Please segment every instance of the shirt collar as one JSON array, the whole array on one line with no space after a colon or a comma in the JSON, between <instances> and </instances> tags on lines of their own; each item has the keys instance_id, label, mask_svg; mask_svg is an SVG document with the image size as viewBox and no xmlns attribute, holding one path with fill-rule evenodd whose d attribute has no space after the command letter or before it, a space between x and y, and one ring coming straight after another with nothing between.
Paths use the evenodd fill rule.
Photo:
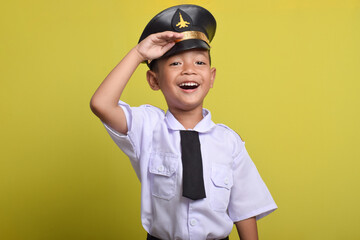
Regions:
<instances>
[{"instance_id":1,"label":"shirt collar","mask_svg":"<svg viewBox=\"0 0 360 240\"><path fill-rule=\"evenodd\" d=\"M210 111L204 108L203 108L202 112L203 114L203 118L193 129L189 129L187 130L192 130L203 133L209 131L210 131L211 128L215 126L215 124L211 119L211 115ZM168 128L172 130L186 130L183 126L173 115L168 109L165 115L165 121L167 125Z\"/></svg>"}]
</instances>

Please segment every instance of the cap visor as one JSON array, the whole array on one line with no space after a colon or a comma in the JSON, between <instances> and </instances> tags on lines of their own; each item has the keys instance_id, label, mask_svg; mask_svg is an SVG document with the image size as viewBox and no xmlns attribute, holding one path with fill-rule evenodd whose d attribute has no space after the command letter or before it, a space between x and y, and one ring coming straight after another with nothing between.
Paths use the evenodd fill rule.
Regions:
<instances>
[{"instance_id":1,"label":"cap visor","mask_svg":"<svg viewBox=\"0 0 360 240\"><path fill-rule=\"evenodd\" d=\"M181 52L193 49L203 49L208 50L211 48L210 47L207 43L202 40L198 39L186 39L188 40L184 40L177 43L167 52L164 55L157 59L155 59L149 63L147 62L146 62L149 68L151 69L155 61L159 59L169 57L178 53L182 53Z\"/></svg>"},{"instance_id":2,"label":"cap visor","mask_svg":"<svg viewBox=\"0 0 360 240\"><path fill-rule=\"evenodd\" d=\"M188 39L179 42L174 45L169 51L165 53L162 57L168 57L184 51L194 49L202 49L209 50L210 48L210 47L207 43L202 40L198 39Z\"/></svg>"}]
</instances>

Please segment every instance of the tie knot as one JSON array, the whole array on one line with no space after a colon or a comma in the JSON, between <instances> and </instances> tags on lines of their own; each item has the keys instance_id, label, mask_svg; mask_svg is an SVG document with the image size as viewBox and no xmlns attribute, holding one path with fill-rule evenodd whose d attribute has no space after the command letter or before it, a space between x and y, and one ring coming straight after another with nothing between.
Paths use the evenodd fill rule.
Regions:
<instances>
[{"instance_id":1,"label":"tie knot","mask_svg":"<svg viewBox=\"0 0 360 240\"><path fill-rule=\"evenodd\" d=\"M199 143L199 133L197 131L191 130L180 130L180 133L182 142L188 146L195 143Z\"/></svg>"},{"instance_id":2,"label":"tie knot","mask_svg":"<svg viewBox=\"0 0 360 240\"><path fill-rule=\"evenodd\" d=\"M198 132L194 130L180 130L181 135L194 136L198 136L199 132Z\"/></svg>"}]
</instances>

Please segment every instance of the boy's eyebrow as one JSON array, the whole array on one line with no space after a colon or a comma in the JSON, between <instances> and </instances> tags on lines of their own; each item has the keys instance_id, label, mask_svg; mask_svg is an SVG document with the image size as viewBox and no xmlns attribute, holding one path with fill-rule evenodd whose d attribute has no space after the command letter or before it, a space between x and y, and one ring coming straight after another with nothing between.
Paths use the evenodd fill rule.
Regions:
<instances>
[{"instance_id":1,"label":"boy's eyebrow","mask_svg":"<svg viewBox=\"0 0 360 240\"><path fill-rule=\"evenodd\" d=\"M197 56L200 55L206 58L210 58L210 55L207 50L195 50L197 49L193 50L196 51L194 58L195 57ZM165 62L171 61L169 62L174 61L182 59L181 52L180 54L176 54L168 57L165 59L164 58Z\"/></svg>"},{"instance_id":2,"label":"boy's eyebrow","mask_svg":"<svg viewBox=\"0 0 360 240\"><path fill-rule=\"evenodd\" d=\"M200 52L200 54L206 57L208 56L207 52Z\"/></svg>"},{"instance_id":3,"label":"boy's eyebrow","mask_svg":"<svg viewBox=\"0 0 360 240\"><path fill-rule=\"evenodd\" d=\"M210 60L210 56L211 55L207 54L207 52L199 52L199 56L200 55L209 60Z\"/></svg>"}]
</instances>

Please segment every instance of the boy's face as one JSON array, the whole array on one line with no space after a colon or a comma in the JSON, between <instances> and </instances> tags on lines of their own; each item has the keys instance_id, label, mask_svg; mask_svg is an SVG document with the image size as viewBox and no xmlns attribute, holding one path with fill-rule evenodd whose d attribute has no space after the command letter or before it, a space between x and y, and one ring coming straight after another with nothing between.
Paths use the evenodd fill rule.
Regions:
<instances>
[{"instance_id":1,"label":"boy's face","mask_svg":"<svg viewBox=\"0 0 360 240\"><path fill-rule=\"evenodd\" d=\"M213 85L216 73L216 69L210 67L210 60L208 50L188 50L167 58L157 60L157 65L154 71L149 70L147 73L147 78L151 88L154 90L161 90L167 102L167 104L170 110L190 111L198 108L202 108L203 101L209 90Z\"/></svg>"}]
</instances>

